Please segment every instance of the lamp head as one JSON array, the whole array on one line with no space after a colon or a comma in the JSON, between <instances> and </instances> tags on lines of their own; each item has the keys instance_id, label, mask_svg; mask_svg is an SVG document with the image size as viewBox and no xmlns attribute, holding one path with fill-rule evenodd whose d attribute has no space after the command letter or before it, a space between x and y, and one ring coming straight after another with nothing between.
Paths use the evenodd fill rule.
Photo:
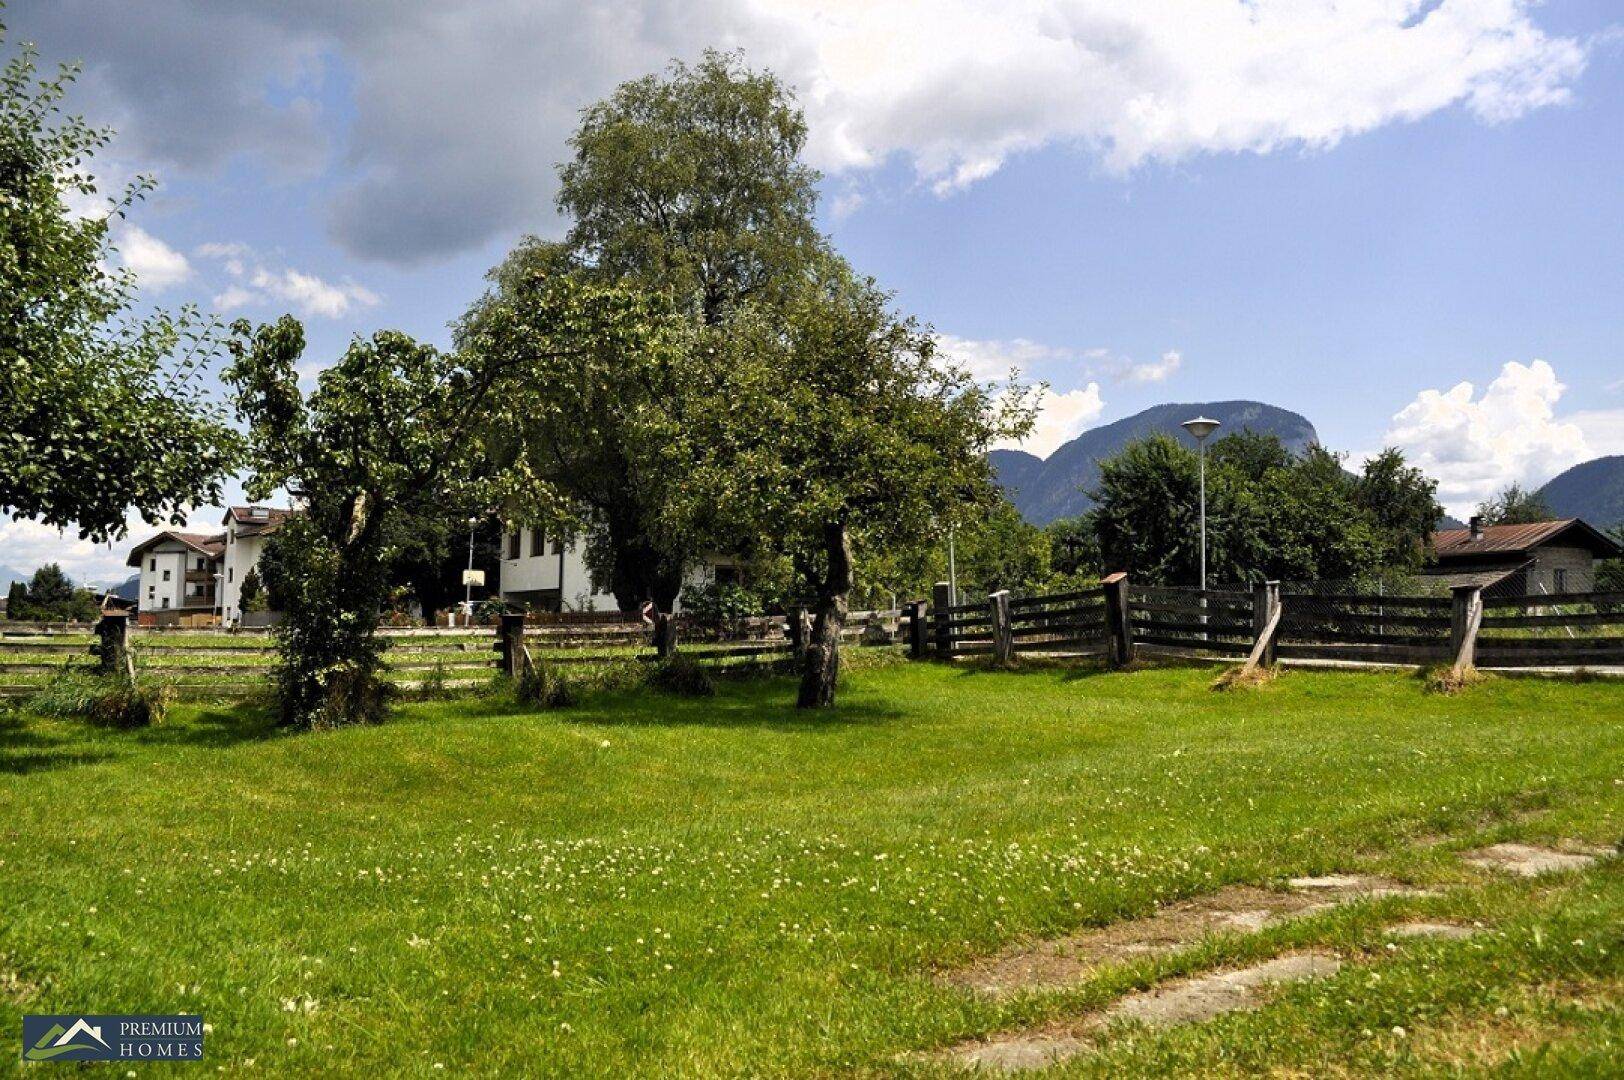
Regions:
<instances>
[{"instance_id":1,"label":"lamp head","mask_svg":"<svg viewBox=\"0 0 1624 1080\"><path fill-rule=\"evenodd\" d=\"M1221 426L1220 421L1204 417L1198 417L1184 422L1182 425L1198 442L1202 442Z\"/></svg>"}]
</instances>

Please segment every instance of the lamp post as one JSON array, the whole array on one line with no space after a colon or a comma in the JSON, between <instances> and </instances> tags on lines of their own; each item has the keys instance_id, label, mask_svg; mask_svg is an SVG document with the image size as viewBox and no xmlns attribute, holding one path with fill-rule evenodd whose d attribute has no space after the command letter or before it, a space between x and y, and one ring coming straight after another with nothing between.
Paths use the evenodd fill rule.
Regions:
<instances>
[{"instance_id":1,"label":"lamp post","mask_svg":"<svg viewBox=\"0 0 1624 1080\"><path fill-rule=\"evenodd\" d=\"M1200 460L1200 588L1203 594L1206 590L1206 555L1207 551L1206 532L1205 489L1205 461L1204 442L1221 425L1220 421L1198 416L1181 424L1197 441Z\"/></svg>"},{"instance_id":2,"label":"lamp post","mask_svg":"<svg viewBox=\"0 0 1624 1080\"><path fill-rule=\"evenodd\" d=\"M468 519L469 532L468 563L467 569L470 573L473 569L475 538L475 531L479 518L471 515ZM472 604L471 598L472 586L472 578L471 574L465 576L465 623L471 626Z\"/></svg>"}]
</instances>

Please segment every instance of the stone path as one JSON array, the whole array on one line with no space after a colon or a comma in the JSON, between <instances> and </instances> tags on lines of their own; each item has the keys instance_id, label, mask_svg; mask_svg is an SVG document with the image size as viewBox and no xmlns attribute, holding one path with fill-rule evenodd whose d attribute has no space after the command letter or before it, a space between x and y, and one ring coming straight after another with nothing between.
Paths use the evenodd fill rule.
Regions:
<instances>
[{"instance_id":1,"label":"stone path","mask_svg":"<svg viewBox=\"0 0 1624 1080\"><path fill-rule=\"evenodd\" d=\"M947 983L991 994L1050 989L1076 984L1104 964L1175 952L1215 932L1256 932L1275 922L1351 902L1386 896L1425 896L1437 894L1380 877L1336 874L1291 879L1285 892L1237 885L1167 906L1152 915L1012 949L942 976ZM1009 1072L1039 1069L1094 1051L1102 1031L1120 1020L1157 1028L1202 1022L1227 1013L1260 1007L1271 987L1331 977L1343 963L1331 953L1312 951L1283 955L1250 966L1183 978L1124 996L1106 1008L1058 1025L961 1043L941 1056L964 1067ZM1469 865L1528 877L1588 867L1614 850L1570 843L1558 848L1503 842L1461 855ZM1404 939L1462 940L1480 932L1479 927L1414 920L1388 926L1387 936Z\"/></svg>"},{"instance_id":2,"label":"stone path","mask_svg":"<svg viewBox=\"0 0 1624 1080\"><path fill-rule=\"evenodd\" d=\"M1289 892L1232 885L1215 893L1176 902L1149 916L1082 931L1061 938L1023 944L944 975L943 981L990 995L1061 988L1082 981L1102 965L1169 954L1195 943L1208 934L1224 932L1254 933L1282 919L1314 913L1341 904L1382 896L1426 894L1388 879L1353 875L1292 879Z\"/></svg>"},{"instance_id":3,"label":"stone path","mask_svg":"<svg viewBox=\"0 0 1624 1080\"><path fill-rule=\"evenodd\" d=\"M1463 854L1462 859L1469 864L1484 869L1503 871L1526 877L1586 868L1601 858L1614 853L1609 849L1586 845L1571 845L1570 851L1518 843L1501 843Z\"/></svg>"},{"instance_id":4,"label":"stone path","mask_svg":"<svg viewBox=\"0 0 1624 1080\"><path fill-rule=\"evenodd\" d=\"M1340 969L1341 961L1329 953L1310 952L1277 957L1251 966L1180 980L1126 996L1108 1008L1079 1021L1072 1029L1023 1034L963 1045L952 1051L952 1058L963 1066L1009 1072L1041 1068L1091 1051L1095 1044L1086 1036L1119 1021L1133 1021L1155 1029L1202 1022L1223 1014L1258 1007L1267 988L1328 977Z\"/></svg>"}]
</instances>

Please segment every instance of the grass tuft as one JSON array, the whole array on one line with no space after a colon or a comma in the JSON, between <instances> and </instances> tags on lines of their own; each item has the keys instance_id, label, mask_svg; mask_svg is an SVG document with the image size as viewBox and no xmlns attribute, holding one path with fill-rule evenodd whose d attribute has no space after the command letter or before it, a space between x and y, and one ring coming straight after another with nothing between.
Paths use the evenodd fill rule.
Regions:
<instances>
[{"instance_id":1,"label":"grass tuft","mask_svg":"<svg viewBox=\"0 0 1624 1080\"><path fill-rule=\"evenodd\" d=\"M653 667L648 676L649 685L664 692L685 697L710 697L716 694L716 684L710 672L694 658L679 651Z\"/></svg>"},{"instance_id":2,"label":"grass tuft","mask_svg":"<svg viewBox=\"0 0 1624 1080\"><path fill-rule=\"evenodd\" d=\"M1425 689L1430 693L1449 695L1456 694L1488 680L1490 676L1471 666L1457 672L1451 665L1439 665L1422 671L1421 676Z\"/></svg>"},{"instance_id":3,"label":"grass tuft","mask_svg":"<svg viewBox=\"0 0 1624 1080\"><path fill-rule=\"evenodd\" d=\"M571 679L556 665L541 657L526 667L514 686L513 697L518 703L543 708L564 708L575 704L579 697Z\"/></svg>"},{"instance_id":4,"label":"grass tuft","mask_svg":"<svg viewBox=\"0 0 1624 1080\"><path fill-rule=\"evenodd\" d=\"M28 701L28 709L37 714L56 718L85 720L97 726L124 729L147 727L161 723L166 715L173 695L169 686L149 680L131 681L121 676L105 676L70 668L64 670Z\"/></svg>"},{"instance_id":5,"label":"grass tuft","mask_svg":"<svg viewBox=\"0 0 1624 1080\"><path fill-rule=\"evenodd\" d=\"M1252 666L1238 665L1225 670L1211 683L1211 690L1224 691L1239 689L1259 689L1274 683L1277 677L1276 668L1260 665Z\"/></svg>"}]
</instances>

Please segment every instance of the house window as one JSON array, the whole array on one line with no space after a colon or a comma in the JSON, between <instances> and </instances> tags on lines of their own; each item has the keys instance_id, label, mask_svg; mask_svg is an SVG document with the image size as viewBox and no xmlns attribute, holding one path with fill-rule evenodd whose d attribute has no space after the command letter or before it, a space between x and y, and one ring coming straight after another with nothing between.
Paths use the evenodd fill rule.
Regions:
<instances>
[{"instance_id":1,"label":"house window","mask_svg":"<svg viewBox=\"0 0 1624 1080\"><path fill-rule=\"evenodd\" d=\"M149 559L149 571L157 571L156 557Z\"/></svg>"},{"instance_id":2,"label":"house window","mask_svg":"<svg viewBox=\"0 0 1624 1080\"><path fill-rule=\"evenodd\" d=\"M1566 582L1566 572L1565 568L1556 568L1553 572L1553 582L1554 592L1559 593L1564 593L1567 591Z\"/></svg>"},{"instance_id":3,"label":"house window","mask_svg":"<svg viewBox=\"0 0 1624 1080\"><path fill-rule=\"evenodd\" d=\"M507 559L519 559L521 550L521 535L519 531L515 531L507 535Z\"/></svg>"},{"instance_id":4,"label":"house window","mask_svg":"<svg viewBox=\"0 0 1624 1080\"><path fill-rule=\"evenodd\" d=\"M714 581L716 585L735 585L739 583L739 572L735 566L725 565L719 565L714 568Z\"/></svg>"},{"instance_id":5,"label":"house window","mask_svg":"<svg viewBox=\"0 0 1624 1080\"><path fill-rule=\"evenodd\" d=\"M203 558L199 557L197 561L196 569L200 571L205 570L205 561Z\"/></svg>"},{"instance_id":6,"label":"house window","mask_svg":"<svg viewBox=\"0 0 1624 1080\"><path fill-rule=\"evenodd\" d=\"M563 553L564 549L564 545L563 540L560 538L554 540L552 544L552 554L559 555Z\"/></svg>"},{"instance_id":7,"label":"house window","mask_svg":"<svg viewBox=\"0 0 1624 1080\"><path fill-rule=\"evenodd\" d=\"M170 607L170 598L166 596L162 600L161 606L166 609Z\"/></svg>"},{"instance_id":8,"label":"house window","mask_svg":"<svg viewBox=\"0 0 1624 1080\"><path fill-rule=\"evenodd\" d=\"M155 597L155 586L149 585L148 590L148 594L149 598Z\"/></svg>"},{"instance_id":9,"label":"house window","mask_svg":"<svg viewBox=\"0 0 1624 1080\"><path fill-rule=\"evenodd\" d=\"M228 567L227 576L228 583L234 582L234 567Z\"/></svg>"},{"instance_id":10,"label":"house window","mask_svg":"<svg viewBox=\"0 0 1624 1080\"><path fill-rule=\"evenodd\" d=\"M531 531L530 555L534 557L543 555L545 548L545 538L543 530L538 528Z\"/></svg>"},{"instance_id":11,"label":"house window","mask_svg":"<svg viewBox=\"0 0 1624 1080\"><path fill-rule=\"evenodd\" d=\"M162 573L162 580L167 582L171 580L171 570L165 569Z\"/></svg>"}]
</instances>

